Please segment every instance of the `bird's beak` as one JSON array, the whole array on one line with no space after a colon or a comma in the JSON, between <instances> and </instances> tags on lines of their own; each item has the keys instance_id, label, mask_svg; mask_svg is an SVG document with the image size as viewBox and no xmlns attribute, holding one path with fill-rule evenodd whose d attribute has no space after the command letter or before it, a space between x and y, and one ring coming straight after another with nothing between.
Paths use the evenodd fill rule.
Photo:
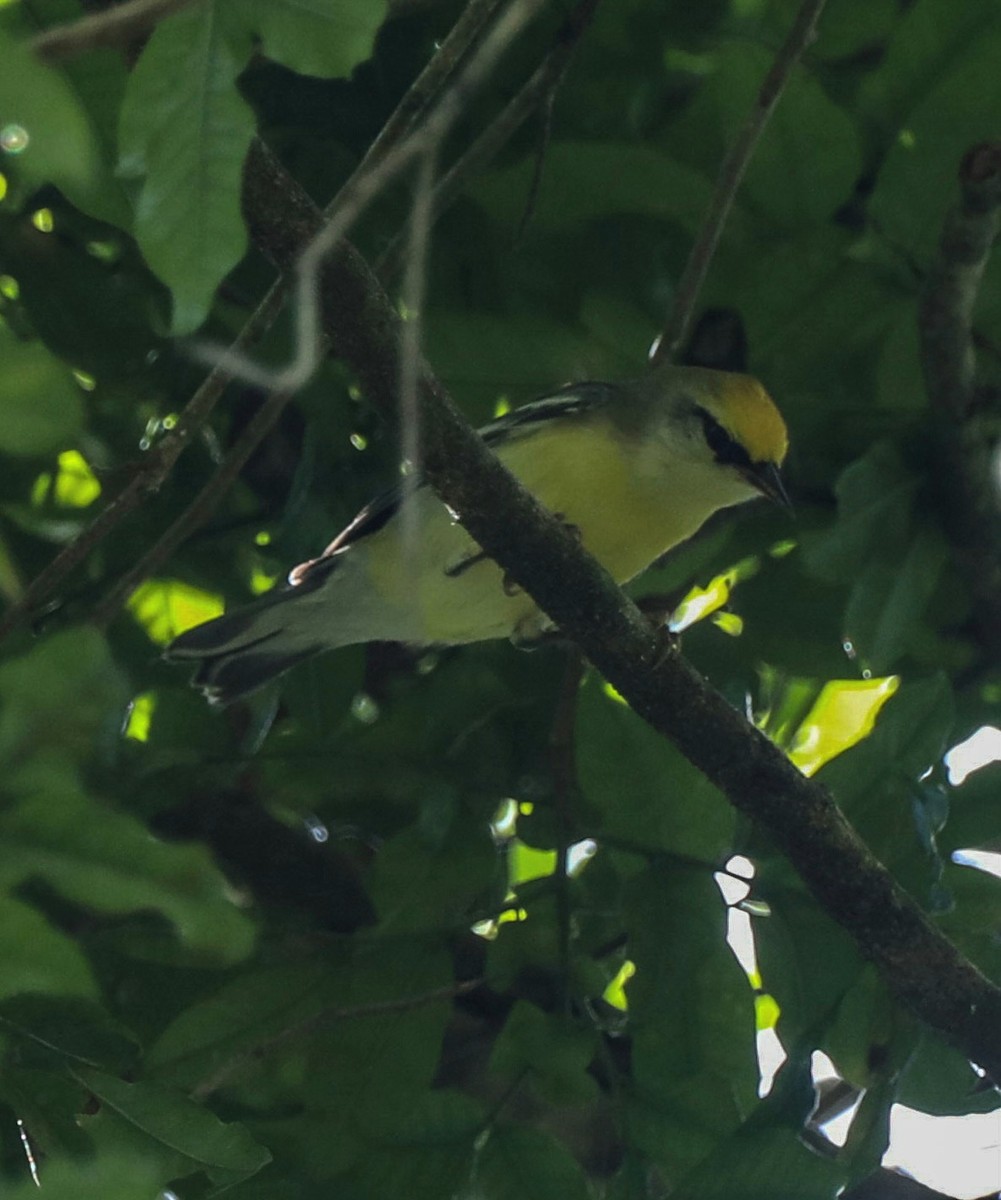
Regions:
<instances>
[{"instance_id":1,"label":"bird's beak","mask_svg":"<svg viewBox=\"0 0 1001 1200\"><path fill-rule=\"evenodd\" d=\"M783 483L778 466L773 462L755 464L746 471L745 476L750 484L768 498L788 510L792 510L793 506Z\"/></svg>"}]
</instances>

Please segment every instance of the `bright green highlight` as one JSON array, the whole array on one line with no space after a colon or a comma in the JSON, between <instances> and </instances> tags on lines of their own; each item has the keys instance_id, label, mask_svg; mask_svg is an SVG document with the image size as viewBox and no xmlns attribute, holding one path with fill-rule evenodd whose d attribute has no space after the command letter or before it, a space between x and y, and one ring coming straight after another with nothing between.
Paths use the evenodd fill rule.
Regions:
<instances>
[{"instance_id":1,"label":"bright green highlight","mask_svg":"<svg viewBox=\"0 0 1001 1200\"><path fill-rule=\"evenodd\" d=\"M705 588L693 587L675 610L668 625L672 632L678 633L716 612L729 602L731 592L736 584L755 575L761 566L758 557L750 557L739 562L710 581ZM721 629L732 636L738 636L742 629L742 622L739 627L734 621L715 621Z\"/></svg>"},{"instance_id":2,"label":"bright green highlight","mask_svg":"<svg viewBox=\"0 0 1001 1200\"><path fill-rule=\"evenodd\" d=\"M131 703L124 731L126 737L137 741L144 742L148 739L152 718L156 704L155 694L149 691L136 696Z\"/></svg>"},{"instance_id":3,"label":"bright green highlight","mask_svg":"<svg viewBox=\"0 0 1001 1200\"><path fill-rule=\"evenodd\" d=\"M631 961L626 959L616 975L606 988L603 997L606 1002L624 1012L628 1010L628 1002L625 989L629 981L635 975L635 964Z\"/></svg>"},{"instance_id":4,"label":"bright green highlight","mask_svg":"<svg viewBox=\"0 0 1001 1200\"><path fill-rule=\"evenodd\" d=\"M871 733L878 715L883 706L898 689L900 680L897 675L859 681L830 681L825 684L812 708L798 729L789 752L790 759L807 776L813 775L826 763L864 739Z\"/></svg>"},{"instance_id":5,"label":"bright green highlight","mask_svg":"<svg viewBox=\"0 0 1001 1200\"><path fill-rule=\"evenodd\" d=\"M533 849L514 837L510 843L508 850L509 887L515 888L533 879L546 877L553 874L557 865L557 852Z\"/></svg>"},{"instance_id":6,"label":"bright green highlight","mask_svg":"<svg viewBox=\"0 0 1001 1200\"><path fill-rule=\"evenodd\" d=\"M152 640L159 645L164 645L186 630L221 614L225 608L221 597L176 580L149 580L138 587L128 602L128 608Z\"/></svg>"},{"instance_id":7,"label":"bright green highlight","mask_svg":"<svg viewBox=\"0 0 1001 1200\"><path fill-rule=\"evenodd\" d=\"M770 1029L774 1029L777 1025L781 1011L777 1001L770 995L766 993L755 996L755 1008L756 1028L759 1032Z\"/></svg>"},{"instance_id":8,"label":"bright green highlight","mask_svg":"<svg viewBox=\"0 0 1001 1200\"><path fill-rule=\"evenodd\" d=\"M39 475L32 486L31 501L35 507L54 502L58 506L81 508L89 506L101 493L101 486L83 456L76 450L67 450L58 455L55 477L49 471Z\"/></svg>"},{"instance_id":9,"label":"bright green highlight","mask_svg":"<svg viewBox=\"0 0 1001 1200\"><path fill-rule=\"evenodd\" d=\"M251 575L250 586L251 590L254 595L259 595L271 590L280 576L276 573L268 572L258 565L255 565Z\"/></svg>"}]
</instances>

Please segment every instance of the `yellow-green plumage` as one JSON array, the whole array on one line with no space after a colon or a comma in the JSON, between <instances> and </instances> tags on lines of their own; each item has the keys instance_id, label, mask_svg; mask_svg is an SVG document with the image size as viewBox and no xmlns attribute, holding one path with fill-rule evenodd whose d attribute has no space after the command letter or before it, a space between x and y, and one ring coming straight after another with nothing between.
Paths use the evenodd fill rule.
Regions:
<instances>
[{"instance_id":1,"label":"yellow-green plumage","mask_svg":"<svg viewBox=\"0 0 1001 1200\"><path fill-rule=\"evenodd\" d=\"M578 532L584 545L619 582L625 582L698 529L712 511L780 488L775 472L786 452L785 424L760 384L746 376L686 368L667 368L629 385L583 384L516 411L484 432L490 445L513 474L551 510ZM408 512L374 513L346 531L321 558L296 569L290 577L294 586L183 635L168 650L169 656L201 661L197 684L223 703L252 689L303 657L331 647L372 640L397 640L421 644L458 644L511 635L521 641L538 635L547 623L528 595L512 587L427 486L412 490ZM417 543L406 546L402 538L413 530Z\"/></svg>"}]
</instances>

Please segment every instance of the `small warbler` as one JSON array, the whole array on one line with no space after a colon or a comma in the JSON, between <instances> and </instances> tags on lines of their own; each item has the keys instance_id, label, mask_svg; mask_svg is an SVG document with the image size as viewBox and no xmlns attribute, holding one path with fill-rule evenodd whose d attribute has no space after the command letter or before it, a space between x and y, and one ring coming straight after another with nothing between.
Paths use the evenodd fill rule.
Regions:
<instances>
[{"instance_id":1,"label":"small warbler","mask_svg":"<svg viewBox=\"0 0 1001 1200\"><path fill-rule=\"evenodd\" d=\"M518 409L482 429L481 434L509 470L555 514L578 532L584 545L621 584L694 533L713 512L760 495L788 504L779 473L788 445L783 419L763 387L750 376L689 367L661 367L640 380L623 383L588 382L572 385ZM251 692L303 660L333 647L385 639L421 645L454 645L507 636L521 643L535 641L552 627L528 595L507 585L501 569L487 557L431 490L422 483L404 501L415 509L403 515L399 490L369 504L319 557L293 568L287 582L246 607L193 628L169 644L167 658L198 662L193 684L221 706ZM404 531L415 531L416 547L402 545Z\"/></svg>"}]
</instances>

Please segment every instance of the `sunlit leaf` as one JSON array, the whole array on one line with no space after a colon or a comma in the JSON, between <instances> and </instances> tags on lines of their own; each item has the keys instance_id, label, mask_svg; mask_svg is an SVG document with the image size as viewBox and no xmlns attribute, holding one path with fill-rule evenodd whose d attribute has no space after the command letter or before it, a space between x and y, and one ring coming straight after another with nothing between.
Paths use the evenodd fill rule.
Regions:
<instances>
[{"instance_id":1,"label":"sunlit leaf","mask_svg":"<svg viewBox=\"0 0 1001 1200\"><path fill-rule=\"evenodd\" d=\"M87 507L101 494L101 486L82 455L77 450L67 450L58 455L58 468L54 475L45 472L36 480L32 490L32 503L39 504L49 500L66 507Z\"/></svg>"},{"instance_id":2,"label":"sunlit leaf","mask_svg":"<svg viewBox=\"0 0 1001 1200\"><path fill-rule=\"evenodd\" d=\"M807 775L811 775L827 762L869 735L884 704L896 691L900 683L897 675L883 678L858 681L831 681L825 684L813 707L796 734L788 756Z\"/></svg>"},{"instance_id":3,"label":"sunlit leaf","mask_svg":"<svg viewBox=\"0 0 1001 1200\"><path fill-rule=\"evenodd\" d=\"M139 586L129 599L128 607L153 641L163 646L185 630L221 614L225 608L221 598L176 580L148 580Z\"/></svg>"}]
</instances>

